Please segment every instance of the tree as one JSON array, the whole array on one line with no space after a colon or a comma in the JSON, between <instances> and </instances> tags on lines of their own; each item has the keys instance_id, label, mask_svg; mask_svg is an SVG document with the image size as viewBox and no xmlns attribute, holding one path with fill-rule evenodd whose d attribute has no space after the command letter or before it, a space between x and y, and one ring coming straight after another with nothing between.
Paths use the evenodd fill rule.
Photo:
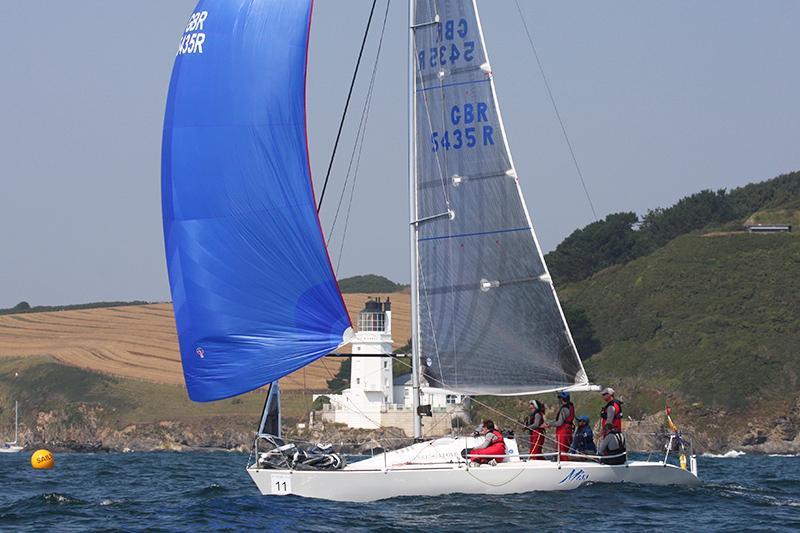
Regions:
<instances>
[{"instance_id":1,"label":"tree","mask_svg":"<svg viewBox=\"0 0 800 533\"><path fill-rule=\"evenodd\" d=\"M577 349L582 359L587 359L593 355L601 351L602 345L600 341L594 337L595 332L588 316L583 309L567 304L563 308L565 316L574 340Z\"/></svg>"},{"instance_id":2,"label":"tree","mask_svg":"<svg viewBox=\"0 0 800 533\"><path fill-rule=\"evenodd\" d=\"M639 244L634 226L638 221L637 215L632 212L610 214L603 220L588 225L572 233L552 252L545 258L556 283L572 282L584 279L609 266L626 262L640 255Z\"/></svg>"},{"instance_id":3,"label":"tree","mask_svg":"<svg viewBox=\"0 0 800 533\"><path fill-rule=\"evenodd\" d=\"M335 393L339 393L350 386L351 362L351 358L345 358L334 377L326 382L329 389L330 390Z\"/></svg>"}]
</instances>

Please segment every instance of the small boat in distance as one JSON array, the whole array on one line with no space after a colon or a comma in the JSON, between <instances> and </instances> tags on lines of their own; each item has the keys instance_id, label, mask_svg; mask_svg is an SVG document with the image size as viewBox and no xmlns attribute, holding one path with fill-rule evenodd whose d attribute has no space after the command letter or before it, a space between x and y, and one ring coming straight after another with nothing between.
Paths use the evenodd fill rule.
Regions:
<instances>
[{"instance_id":1,"label":"small boat in distance","mask_svg":"<svg viewBox=\"0 0 800 533\"><path fill-rule=\"evenodd\" d=\"M18 402L15 402L15 435L14 440L9 442L5 442L4 445L0 447L0 453L15 453L23 451L23 447L18 445Z\"/></svg>"}]
</instances>

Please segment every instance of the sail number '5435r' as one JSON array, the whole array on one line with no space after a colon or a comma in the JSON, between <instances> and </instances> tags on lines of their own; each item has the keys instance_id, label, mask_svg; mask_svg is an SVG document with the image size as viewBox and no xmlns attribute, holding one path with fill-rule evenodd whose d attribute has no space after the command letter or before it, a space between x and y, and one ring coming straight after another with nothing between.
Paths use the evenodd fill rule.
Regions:
<instances>
[{"instance_id":1,"label":"sail number '5435r'","mask_svg":"<svg viewBox=\"0 0 800 533\"><path fill-rule=\"evenodd\" d=\"M487 112L489 107L484 101L452 106L449 113L451 125L456 127L441 132L433 131L431 137L432 151L437 152L440 148L445 150L467 148L473 148L479 145L485 146L494 145L493 133L495 129L488 122Z\"/></svg>"}]
</instances>

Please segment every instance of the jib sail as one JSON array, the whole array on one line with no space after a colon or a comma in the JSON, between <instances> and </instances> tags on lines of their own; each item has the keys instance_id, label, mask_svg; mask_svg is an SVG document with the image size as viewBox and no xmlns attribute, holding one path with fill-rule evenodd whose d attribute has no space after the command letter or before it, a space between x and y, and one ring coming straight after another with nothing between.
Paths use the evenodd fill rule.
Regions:
<instances>
[{"instance_id":1,"label":"jib sail","mask_svg":"<svg viewBox=\"0 0 800 533\"><path fill-rule=\"evenodd\" d=\"M414 16L416 189L418 309L419 353L426 378L431 386L469 394L519 394L587 385L587 379L557 299L523 199L505 135L476 8L472 0L418 0Z\"/></svg>"}]
</instances>

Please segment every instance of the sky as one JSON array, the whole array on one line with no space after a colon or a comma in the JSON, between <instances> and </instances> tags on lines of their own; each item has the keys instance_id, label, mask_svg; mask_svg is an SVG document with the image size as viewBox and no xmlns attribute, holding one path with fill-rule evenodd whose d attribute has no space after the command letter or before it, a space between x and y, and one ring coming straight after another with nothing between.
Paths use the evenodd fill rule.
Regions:
<instances>
[{"instance_id":1,"label":"sky","mask_svg":"<svg viewBox=\"0 0 800 533\"><path fill-rule=\"evenodd\" d=\"M3 0L1 5L0 66L0 308L25 300L36 306L115 300L169 300L161 224L160 183L161 132L166 92L175 51L195 0L73 0ZM800 75L796 34L800 18L800 2L792 0L748 1L727 0L644 2L637 0L553 2L520 0L599 218L617 211L645 212L702 189L733 188L800 168ZM548 252L573 231L593 220L513 0L478 1L502 113L521 183L542 247ZM404 283L409 280L406 151L406 2L395 0L391 5L349 227L340 260L341 234L335 232L330 247L339 277L375 272ZM316 0L312 29L308 84L309 133L313 174L320 190L371 0ZM374 27L322 215L323 227L330 227L353 144L353 134L372 62L385 0L379 0Z\"/></svg>"}]
</instances>

